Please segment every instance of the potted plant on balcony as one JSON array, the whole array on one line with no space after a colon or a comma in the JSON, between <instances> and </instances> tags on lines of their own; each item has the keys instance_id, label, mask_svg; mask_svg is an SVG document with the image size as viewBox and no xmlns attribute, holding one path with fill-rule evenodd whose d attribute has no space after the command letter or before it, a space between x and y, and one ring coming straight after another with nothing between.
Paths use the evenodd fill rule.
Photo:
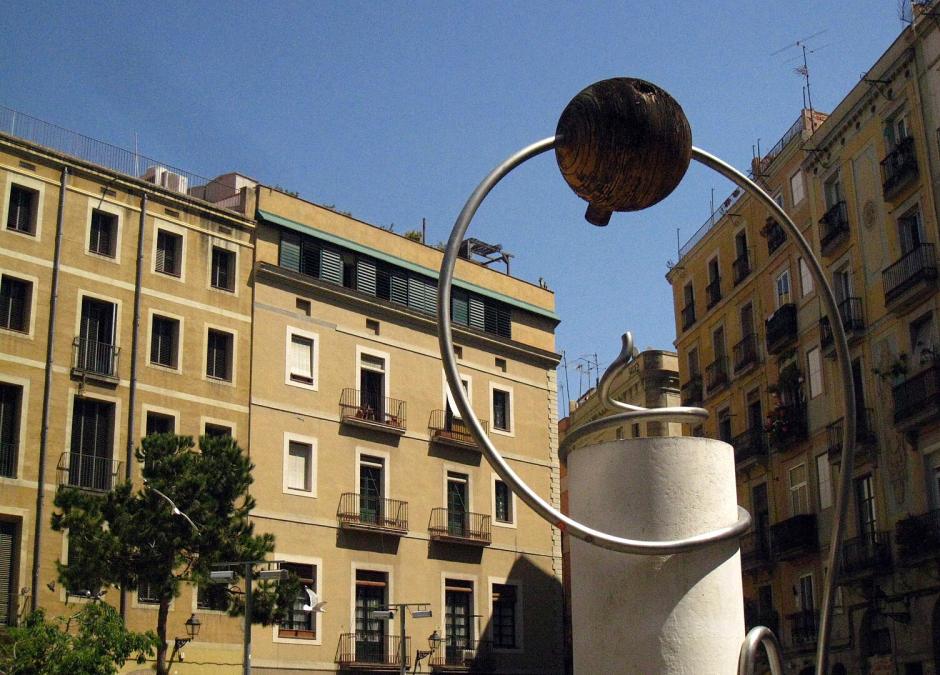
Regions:
<instances>
[{"instance_id":1,"label":"potted plant on balcony","mask_svg":"<svg viewBox=\"0 0 940 675\"><path fill-rule=\"evenodd\" d=\"M898 384L904 380L909 370L909 365L908 356L905 352L901 352L888 364L883 367L873 367L871 371L884 381L889 381L893 384Z\"/></svg>"},{"instance_id":2,"label":"potted plant on balcony","mask_svg":"<svg viewBox=\"0 0 940 675\"><path fill-rule=\"evenodd\" d=\"M802 437L803 432L802 397L802 391L801 387L803 380L801 373L795 364L791 363L779 371L777 383L769 386L768 390L772 397L774 404L767 416L764 428L768 435L768 439L773 447L782 448Z\"/></svg>"}]
</instances>

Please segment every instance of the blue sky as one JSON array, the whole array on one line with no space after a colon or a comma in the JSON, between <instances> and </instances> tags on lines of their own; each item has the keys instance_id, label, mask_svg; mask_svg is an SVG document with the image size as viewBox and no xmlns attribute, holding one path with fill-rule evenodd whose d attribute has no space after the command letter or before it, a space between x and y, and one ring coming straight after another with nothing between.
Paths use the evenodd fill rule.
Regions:
<instances>
[{"instance_id":1,"label":"blue sky","mask_svg":"<svg viewBox=\"0 0 940 675\"><path fill-rule=\"evenodd\" d=\"M597 80L617 76L637 76L661 85L685 107L695 144L746 170L756 142L769 149L798 116L804 98L798 47L779 50L820 32L807 41L814 108L831 111L901 31L896 0L752 2L744 0L596 3L552 2L254 2L68 3L15 0L6 6L0 32L0 104L124 147L133 147L136 133L141 153L205 176L236 170L353 214L363 220L403 232L427 219L429 242L445 240L468 194L493 166L519 147L553 134L561 110L580 89ZM662 203L641 213L616 215L608 228L594 228L583 221L584 203L566 188L549 153L516 171L487 201L468 233L514 252L513 273L534 282L541 276L555 292L561 321L556 348L567 353L572 398L589 385L575 367L580 356L596 353L602 368L617 354L620 332L631 329L639 345L670 348L676 335L665 261L676 258L676 229L683 243L708 217L712 189L718 204L732 191L729 182L694 166L678 189Z\"/></svg>"}]
</instances>

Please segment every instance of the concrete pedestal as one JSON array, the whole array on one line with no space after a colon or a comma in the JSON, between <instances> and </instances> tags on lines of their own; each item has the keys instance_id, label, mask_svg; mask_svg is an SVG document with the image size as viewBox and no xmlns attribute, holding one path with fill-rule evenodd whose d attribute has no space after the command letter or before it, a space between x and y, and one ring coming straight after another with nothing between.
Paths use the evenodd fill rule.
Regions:
<instances>
[{"instance_id":1,"label":"concrete pedestal","mask_svg":"<svg viewBox=\"0 0 940 675\"><path fill-rule=\"evenodd\" d=\"M737 538L672 556L642 556L612 552L571 538L571 575L573 654L576 675L619 673L643 675L728 675L736 672L739 651L744 637L744 625L739 547ZM568 458L568 492L571 517L595 529L632 539L663 540L683 538L733 524L737 519L734 454L731 445L712 439L667 437L623 440L573 450Z\"/></svg>"}]
</instances>

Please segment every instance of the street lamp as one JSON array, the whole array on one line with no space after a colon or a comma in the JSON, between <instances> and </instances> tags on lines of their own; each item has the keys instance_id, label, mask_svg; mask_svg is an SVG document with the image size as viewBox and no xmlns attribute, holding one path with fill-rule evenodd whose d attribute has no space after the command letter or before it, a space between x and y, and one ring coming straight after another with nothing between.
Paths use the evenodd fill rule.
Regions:
<instances>
[{"instance_id":1,"label":"street lamp","mask_svg":"<svg viewBox=\"0 0 940 675\"><path fill-rule=\"evenodd\" d=\"M424 650L418 649L416 655L416 659L414 668L412 672L417 673L420 661L433 655L439 647L443 639L441 638L437 629L435 629L428 639L429 650ZM412 616L416 616L418 614L414 612Z\"/></svg>"},{"instance_id":2,"label":"street lamp","mask_svg":"<svg viewBox=\"0 0 940 675\"><path fill-rule=\"evenodd\" d=\"M373 610L369 613L369 618L390 620L394 618L397 611L400 619L400 646L399 650L400 666L400 675L407 675L407 652L406 619L406 612L410 611L413 618L432 618L432 612L428 603L394 603L385 606L383 609ZM416 668L418 661L425 656L416 657ZM437 634L436 629L432 636ZM417 653L421 655L421 650Z\"/></svg>"},{"instance_id":3,"label":"street lamp","mask_svg":"<svg viewBox=\"0 0 940 675\"><path fill-rule=\"evenodd\" d=\"M183 655L180 651L182 647L192 641L198 636L201 626L201 622L194 612L184 624L188 638L178 637L174 638L174 648L169 663L171 664L177 653L181 654L179 661L183 661Z\"/></svg>"}]
</instances>

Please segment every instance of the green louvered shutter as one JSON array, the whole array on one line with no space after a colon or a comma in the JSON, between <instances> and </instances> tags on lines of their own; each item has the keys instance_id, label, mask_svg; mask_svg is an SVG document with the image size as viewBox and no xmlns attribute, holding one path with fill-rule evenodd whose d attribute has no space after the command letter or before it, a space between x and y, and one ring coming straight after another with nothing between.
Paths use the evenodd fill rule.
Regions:
<instances>
[{"instance_id":1,"label":"green louvered shutter","mask_svg":"<svg viewBox=\"0 0 940 675\"><path fill-rule=\"evenodd\" d=\"M485 309L484 304L481 298L471 295L469 298L469 325L474 328L481 330L485 330Z\"/></svg>"},{"instance_id":2,"label":"green louvered shutter","mask_svg":"<svg viewBox=\"0 0 940 675\"><path fill-rule=\"evenodd\" d=\"M356 260L356 270L357 268L356 278L357 290L364 293L374 296L376 295L376 266L373 261L360 258Z\"/></svg>"},{"instance_id":3,"label":"green louvered shutter","mask_svg":"<svg viewBox=\"0 0 940 675\"><path fill-rule=\"evenodd\" d=\"M466 293L458 290L453 290L451 302L451 315L453 323L465 326L469 324L469 314L468 297Z\"/></svg>"},{"instance_id":4,"label":"green louvered shutter","mask_svg":"<svg viewBox=\"0 0 940 675\"><path fill-rule=\"evenodd\" d=\"M317 242L309 238L305 238L303 242L301 257L301 272L306 275L314 277L319 277L320 267L320 248Z\"/></svg>"},{"instance_id":5,"label":"green louvered shutter","mask_svg":"<svg viewBox=\"0 0 940 675\"><path fill-rule=\"evenodd\" d=\"M281 231L281 237L279 263L281 267L294 271L300 271L300 248L301 244L299 235L291 232Z\"/></svg>"},{"instance_id":6,"label":"green louvered shutter","mask_svg":"<svg viewBox=\"0 0 940 675\"><path fill-rule=\"evenodd\" d=\"M0 522L0 625L12 625L15 614L11 607L11 601L14 596L13 581L13 547L15 531L13 523Z\"/></svg>"},{"instance_id":7,"label":"green louvered shutter","mask_svg":"<svg viewBox=\"0 0 940 675\"><path fill-rule=\"evenodd\" d=\"M322 248L320 259L320 277L322 280L337 284L342 286L343 280L343 266L341 254L336 250L326 248Z\"/></svg>"},{"instance_id":8,"label":"green louvered shutter","mask_svg":"<svg viewBox=\"0 0 940 675\"><path fill-rule=\"evenodd\" d=\"M411 276L408 280L408 305L414 309L427 313L434 313L436 310L436 301L435 288L429 281L417 276Z\"/></svg>"},{"instance_id":9,"label":"green louvered shutter","mask_svg":"<svg viewBox=\"0 0 940 675\"><path fill-rule=\"evenodd\" d=\"M404 272L397 270L391 270L391 301L399 304L408 305L408 279Z\"/></svg>"}]
</instances>

